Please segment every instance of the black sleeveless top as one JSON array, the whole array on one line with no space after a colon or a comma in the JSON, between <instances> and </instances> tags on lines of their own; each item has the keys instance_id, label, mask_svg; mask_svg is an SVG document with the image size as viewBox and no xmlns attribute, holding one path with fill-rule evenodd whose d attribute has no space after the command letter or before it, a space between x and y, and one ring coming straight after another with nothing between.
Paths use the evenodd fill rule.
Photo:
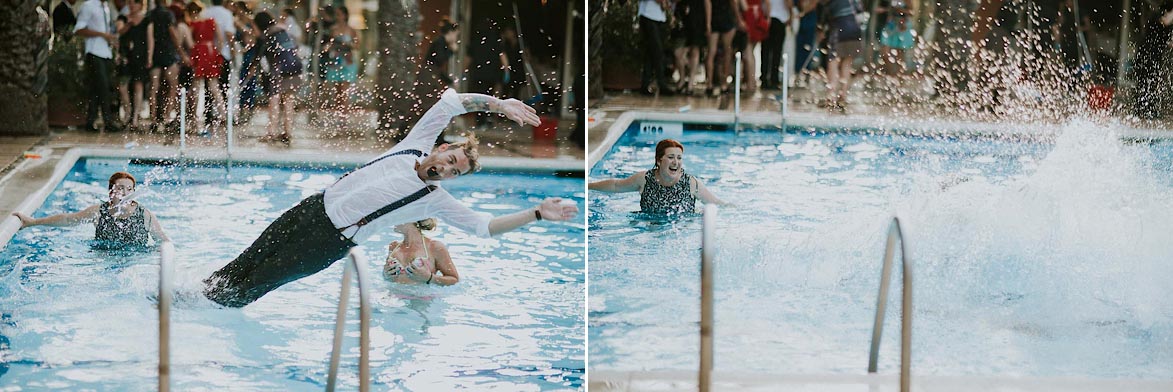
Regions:
<instances>
[{"instance_id":1,"label":"black sleeveless top","mask_svg":"<svg viewBox=\"0 0 1173 392\"><path fill-rule=\"evenodd\" d=\"M112 216L111 203L103 203L100 207L98 219L96 223L95 239L103 243L120 246L146 246L149 236L149 232L146 226L144 208L132 201L131 203L137 207L135 213L128 217L119 219Z\"/></svg>"},{"instance_id":2,"label":"black sleeveless top","mask_svg":"<svg viewBox=\"0 0 1173 392\"><path fill-rule=\"evenodd\" d=\"M645 184L641 193L640 205L642 213L659 214L674 214L695 212L696 197L692 194L691 187L692 178L688 173L683 173L680 180L670 187L664 187L656 180L652 169L645 173Z\"/></svg>"}]
</instances>

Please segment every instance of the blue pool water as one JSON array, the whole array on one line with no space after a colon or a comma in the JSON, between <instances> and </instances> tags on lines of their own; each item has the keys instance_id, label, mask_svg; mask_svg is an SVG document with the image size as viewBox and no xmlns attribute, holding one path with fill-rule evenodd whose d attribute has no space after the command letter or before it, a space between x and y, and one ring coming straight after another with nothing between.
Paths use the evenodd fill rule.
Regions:
<instances>
[{"instance_id":1,"label":"blue pool water","mask_svg":"<svg viewBox=\"0 0 1173 392\"><path fill-rule=\"evenodd\" d=\"M900 214L915 265L913 371L919 374L1173 379L1173 263L1173 142L1123 143L1110 128L1076 120L1056 132L1032 138L925 137L801 128L740 132L686 130L680 138L685 146L685 170L702 179L712 192L736 206L721 208L716 237L715 367L717 371L800 374L865 373L884 241L891 215ZM694 370L698 362L700 216L669 220L640 217L638 194L589 194L590 297L588 307L591 370ZM623 177L652 168L658 133L642 134L633 126L590 171L590 181ZM899 274L897 270L880 354L880 373L899 372Z\"/></svg>"},{"instance_id":2,"label":"blue pool water","mask_svg":"<svg viewBox=\"0 0 1173 392\"><path fill-rule=\"evenodd\" d=\"M343 263L278 289L243 309L222 309L200 296L201 280L236 256L277 216L303 198L323 189L345 172L341 169L302 169L267 167L188 167L144 165L116 159L86 159L80 160L34 216L81 210L106 198L106 178L117 170L130 170L149 191L137 200L157 215L177 247L176 302L172 311L172 376L175 390L322 390L325 382ZM381 270L387 243L400 237L389 231L359 245L368 258L373 300L371 361L374 390L576 390L582 386L585 366L583 223L579 222L532 224L493 239L480 239L441 224L430 236L446 243L463 280L454 287L403 287L383 280ZM142 254L91 250L92 224L70 228L33 227L19 232L0 255L0 385L33 390L154 390L157 353L157 252ZM485 173L445 182L445 189L475 210L501 214L529 207L547 196L561 196L583 205L582 179L533 174ZM357 389L358 337L357 300L352 299L338 389Z\"/></svg>"}]
</instances>

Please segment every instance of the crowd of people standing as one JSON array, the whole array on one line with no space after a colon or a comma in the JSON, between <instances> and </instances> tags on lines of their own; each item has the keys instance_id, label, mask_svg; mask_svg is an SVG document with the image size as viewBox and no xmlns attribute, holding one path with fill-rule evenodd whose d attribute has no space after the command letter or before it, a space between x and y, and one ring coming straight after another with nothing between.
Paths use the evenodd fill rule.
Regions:
<instances>
[{"instance_id":1,"label":"crowd of people standing","mask_svg":"<svg viewBox=\"0 0 1173 392\"><path fill-rule=\"evenodd\" d=\"M104 131L177 132L182 120L191 133L215 136L226 130L229 105L246 119L262 100L269 100L270 122L262 141L289 142L296 96L305 84L312 46L319 49L319 79L333 97L324 101L343 118L349 109L350 93L359 75L359 34L347 23L350 14L346 7L323 7L320 17L301 26L292 9L255 11L243 1L208 0L209 5L197 0L63 0L54 10L54 32L65 39L83 39L85 79L87 91L86 129L94 132ZM305 34L307 28L321 36L320 46ZM180 101L186 102L187 119L180 118ZM204 111L197 110L202 97Z\"/></svg>"},{"instance_id":2,"label":"crowd of people standing","mask_svg":"<svg viewBox=\"0 0 1173 392\"><path fill-rule=\"evenodd\" d=\"M898 82L912 69L929 72L910 54L921 41L908 2L900 0L639 0L637 4L642 64L640 92L646 95L703 95L718 97L731 93L735 53L741 53L742 92L781 89L782 67L793 66L793 87L803 88L816 79L825 82L824 96L817 100L818 106L835 111L844 111L861 57L875 75L894 75L899 77L882 79ZM990 23L990 33L977 38L969 53L1003 48L992 56L1003 62L1018 61L1026 79L1037 79L1046 72L1062 75L1059 82L1072 97L1092 84L1112 84L1117 74L1116 24L1111 13L1088 6L1082 14L1073 0L1052 0L1031 2L1004 1ZM1159 86L1158 60L1170 51L1173 19L1169 5L1153 6L1145 15L1153 15L1140 31L1133 78L1142 87L1135 93L1134 114L1142 118L1156 118L1161 94L1169 90ZM989 74L991 65L964 58L977 73ZM787 34L794 33L793 53L786 53L789 65L782 62ZM1006 46L1016 46L1017 56L1007 56ZM864 52L870 42L873 50Z\"/></svg>"}]
</instances>

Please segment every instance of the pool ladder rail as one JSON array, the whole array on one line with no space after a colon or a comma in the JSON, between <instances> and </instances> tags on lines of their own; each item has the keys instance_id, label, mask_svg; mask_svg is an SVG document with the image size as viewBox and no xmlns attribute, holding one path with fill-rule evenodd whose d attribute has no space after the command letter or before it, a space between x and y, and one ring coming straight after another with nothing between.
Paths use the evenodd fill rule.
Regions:
<instances>
[{"instance_id":1,"label":"pool ladder rail","mask_svg":"<svg viewBox=\"0 0 1173 392\"><path fill-rule=\"evenodd\" d=\"M168 392L170 388L170 313L172 301L172 292L171 285L175 252L174 244L168 240L160 244L160 269L158 291L159 335L158 391L163 392Z\"/></svg>"},{"instance_id":2,"label":"pool ladder rail","mask_svg":"<svg viewBox=\"0 0 1173 392\"><path fill-rule=\"evenodd\" d=\"M900 246L902 273L901 354L900 392L910 391L910 380L913 294L912 289L912 262L899 218L893 217L889 228L882 265L880 286L877 298L877 305L869 356L868 373L873 374L877 372L880 341L886 312L888 290L897 242ZM718 207L714 205L706 205L703 216L703 222L701 256L701 302L700 339L700 364L698 374L698 391L703 392L710 392L712 384L713 352L713 271L716 252L715 230Z\"/></svg>"},{"instance_id":3,"label":"pool ladder rail","mask_svg":"<svg viewBox=\"0 0 1173 392\"><path fill-rule=\"evenodd\" d=\"M876 312L869 355L868 373L873 374L877 372L879 349L886 312L887 299L895 248L898 241L900 248L902 273L901 326L901 351L900 392L908 392L910 387L911 348L913 307L913 295L912 286L913 280L912 259L909 255L907 243L902 228L899 217L893 217L889 228L882 267L880 284L877 300Z\"/></svg>"},{"instance_id":4,"label":"pool ladder rail","mask_svg":"<svg viewBox=\"0 0 1173 392\"><path fill-rule=\"evenodd\" d=\"M326 391L333 391L336 383L340 358L342 337L345 325L346 308L349 297L351 274L356 275L359 289L360 337L359 390L365 392L370 390L369 352L370 342L369 330L370 320L370 308L366 273L362 267L365 263L365 258L358 252L352 249L345 263L341 289L341 296L338 309ZM170 388L170 312L172 301L171 286L175 249L171 241L161 243L158 304L159 318L159 345L158 390L162 392L168 392Z\"/></svg>"},{"instance_id":5,"label":"pool ladder rail","mask_svg":"<svg viewBox=\"0 0 1173 392\"><path fill-rule=\"evenodd\" d=\"M335 327L326 391L330 392L335 390L340 359L343 334L345 327L347 304L349 299L351 276L355 275L357 280L359 303L360 331L359 382L359 391L366 392L370 390L370 370L369 366L370 354L370 308L369 299L368 280L365 269L362 267L367 264L365 257L355 249L351 249L345 263Z\"/></svg>"},{"instance_id":6,"label":"pool ladder rail","mask_svg":"<svg viewBox=\"0 0 1173 392\"><path fill-rule=\"evenodd\" d=\"M700 363L698 381L699 391L707 392L711 390L712 379L711 374L713 366L713 337L714 311L713 277L714 261L716 253L715 230L718 207L712 204L706 204L704 208L701 255L701 302L700 339Z\"/></svg>"}]
</instances>

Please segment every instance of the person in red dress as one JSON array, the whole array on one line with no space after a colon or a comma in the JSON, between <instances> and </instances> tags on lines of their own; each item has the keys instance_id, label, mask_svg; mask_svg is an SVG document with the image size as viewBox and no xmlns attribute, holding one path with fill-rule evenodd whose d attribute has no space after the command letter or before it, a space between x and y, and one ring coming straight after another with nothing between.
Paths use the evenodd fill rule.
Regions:
<instances>
[{"instance_id":1,"label":"person in red dress","mask_svg":"<svg viewBox=\"0 0 1173 392\"><path fill-rule=\"evenodd\" d=\"M226 118L225 113L226 109L222 97L219 75L223 59L217 50L225 38L219 31L214 20L210 18L204 18L199 15L203 8L198 1L193 1L187 5L185 10L190 21L189 25L194 43L191 58L193 74L193 86L202 89L197 93L193 94L193 97L205 96L203 89L210 89L214 107L219 121ZM198 121L194 124L202 124L207 122ZM212 128L218 128L215 124Z\"/></svg>"}]
</instances>

